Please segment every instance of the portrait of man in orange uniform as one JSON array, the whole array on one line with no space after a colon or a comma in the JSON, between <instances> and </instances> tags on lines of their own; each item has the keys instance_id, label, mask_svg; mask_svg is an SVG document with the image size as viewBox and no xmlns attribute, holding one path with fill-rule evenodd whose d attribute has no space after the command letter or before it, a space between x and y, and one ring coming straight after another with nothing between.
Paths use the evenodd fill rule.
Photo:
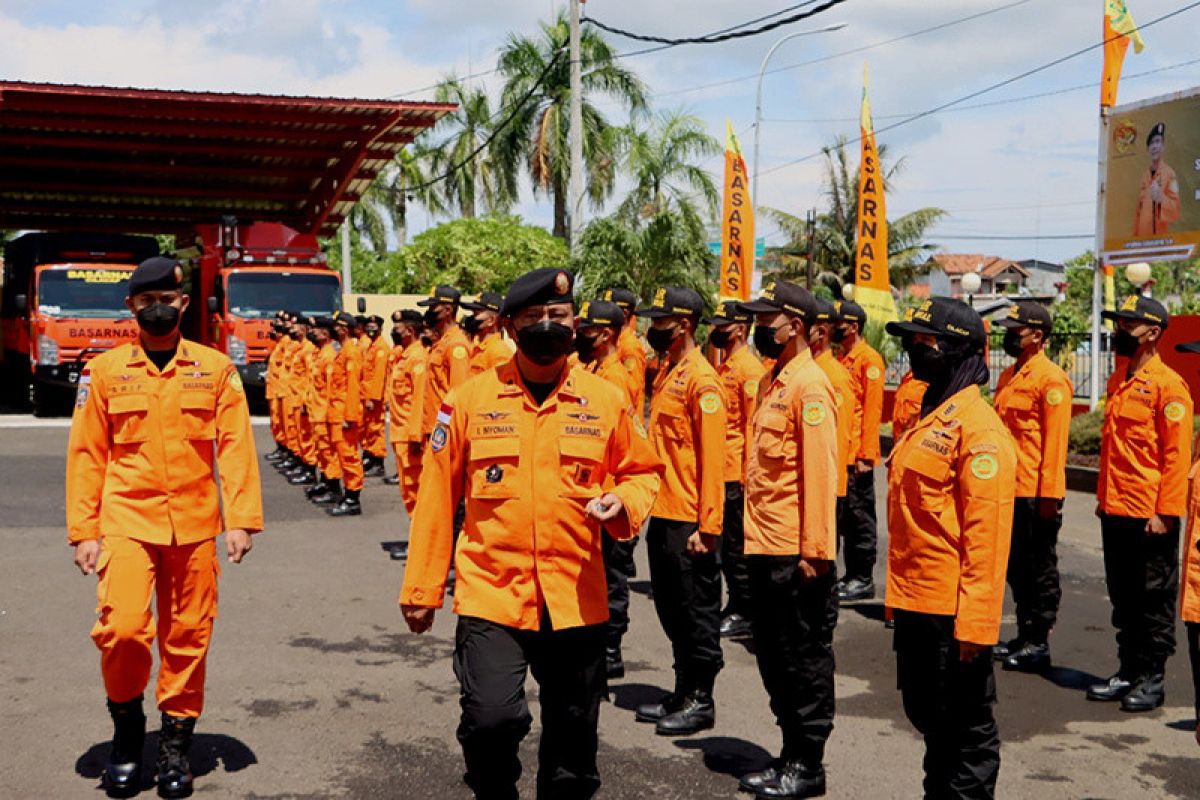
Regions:
<instances>
[{"instance_id":1,"label":"portrait of man in orange uniform","mask_svg":"<svg viewBox=\"0 0 1200 800\"><path fill-rule=\"evenodd\" d=\"M1170 225L1179 219L1181 211L1178 179L1174 170L1164 162L1165 138L1165 124L1159 121L1151 130L1147 138L1147 146L1150 162L1139 183L1138 197L1133 226L1133 237L1144 237L1168 234Z\"/></svg>"}]
</instances>

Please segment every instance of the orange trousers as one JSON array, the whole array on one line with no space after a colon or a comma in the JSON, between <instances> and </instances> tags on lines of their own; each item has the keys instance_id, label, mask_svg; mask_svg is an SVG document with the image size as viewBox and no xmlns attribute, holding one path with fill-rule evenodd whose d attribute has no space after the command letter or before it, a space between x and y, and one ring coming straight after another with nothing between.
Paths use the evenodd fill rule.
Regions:
<instances>
[{"instance_id":1,"label":"orange trousers","mask_svg":"<svg viewBox=\"0 0 1200 800\"><path fill-rule=\"evenodd\" d=\"M311 467L315 467L319 465L318 449L314 430L307 414L298 411L297 429L300 445L299 455L303 463Z\"/></svg>"},{"instance_id":2,"label":"orange trousers","mask_svg":"<svg viewBox=\"0 0 1200 800\"><path fill-rule=\"evenodd\" d=\"M328 479L340 480L342 476L340 461L331 436L329 423L324 422L312 422L317 452L317 460L319 469Z\"/></svg>"},{"instance_id":3,"label":"orange trousers","mask_svg":"<svg viewBox=\"0 0 1200 800\"><path fill-rule=\"evenodd\" d=\"M387 449L385 415L385 407L382 402L377 401L373 410L367 410L364 404L364 416L362 424L362 446L364 451L381 459L386 458Z\"/></svg>"},{"instance_id":4,"label":"orange trousers","mask_svg":"<svg viewBox=\"0 0 1200 800\"><path fill-rule=\"evenodd\" d=\"M160 665L156 690L157 705L161 711L177 717L198 717L203 709L206 660L217 610L217 578L221 572L214 539L188 545L154 545L123 537L105 537L98 564L98 619L90 635L101 652L101 670L108 698L119 703L140 697L148 685L152 661L151 645L157 636ZM156 600L157 623L149 607Z\"/></svg>"},{"instance_id":5,"label":"orange trousers","mask_svg":"<svg viewBox=\"0 0 1200 800\"><path fill-rule=\"evenodd\" d=\"M363 488L364 472L359 450L360 442L360 423L350 423L349 427L344 427L342 423L331 423L329 426L334 445L336 449L342 474L344 489L351 491L359 491Z\"/></svg>"},{"instance_id":6,"label":"orange trousers","mask_svg":"<svg viewBox=\"0 0 1200 800\"><path fill-rule=\"evenodd\" d=\"M285 434L282 418L282 400L278 398L271 398L268 403L269 411L270 429L273 440L278 443L283 443Z\"/></svg>"},{"instance_id":7,"label":"orange trousers","mask_svg":"<svg viewBox=\"0 0 1200 800\"><path fill-rule=\"evenodd\" d=\"M300 455L300 440L298 428L298 403L292 399L283 399L282 404L282 422L285 434L284 439L287 448L296 455Z\"/></svg>"},{"instance_id":8,"label":"orange trousers","mask_svg":"<svg viewBox=\"0 0 1200 800\"><path fill-rule=\"evenodd\" d=\"M408 513L411 517L415 506L422 464L423 449L413 453L407 442L392 442L393 450L396 458L397 470L400 479L399 488L403 502Z\"/></svg>"}]
</instances>

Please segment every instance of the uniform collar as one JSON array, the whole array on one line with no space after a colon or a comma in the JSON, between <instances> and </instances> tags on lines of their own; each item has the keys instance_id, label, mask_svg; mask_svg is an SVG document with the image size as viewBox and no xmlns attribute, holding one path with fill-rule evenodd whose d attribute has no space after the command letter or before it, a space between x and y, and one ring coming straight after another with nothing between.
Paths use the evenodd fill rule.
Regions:
<instances>
[{"instance_id":1,"label":"uniform collar","mask_svg":"<svg viewBox=\"0 0 1200 800\"><path fill-rule=\"evenodd\" d=\"M502 385L499 392L499 396L529 395L519 371L515 357L496 368L497 375ZM569 401L577 401L582 396L577 392L574 370L568 365L564 370L564 375L560 380L559 384L550 394L547 398L546 403L550 403L559 397Z\"/></svg>"},{"instance_id":2,"label":"uniform collar","mask_svg":"<svg viewBox=\"0 0 1200 800\"><path fill-rule=\"evenodd\" d=\"M782 367L775 378L776 382L782 382L786 383L793 373L806 364L815 364L815 360L810 349L806 348L795 356Z\"/></svg>"},{"instance_id":3,"label":"uniform collar","mask_svg":"<svg viewBox=\"0 0 1200 800\"><path fill-rule=\"evenodd\" d=\"M177 366L194 366L200 363L194 359L187 340L181 337L174 357L163 370L164 373L170 369L172 363ZM126 367L143 367L150 363L139 340L131 345L129 357L126 363Z\"/></svg>"},{"instance_id":4,"label":"uniform collar","mask_svg":"<svg viewBox=\"0 0 1200 800\"><path fill-rule=\"evenodd\" d=\"M950 421L966 407L980 400L981 396L980 387L976 385L971 385L961 390L945 400L930 416L946 421Z\"/></svg>"}]
</instances>

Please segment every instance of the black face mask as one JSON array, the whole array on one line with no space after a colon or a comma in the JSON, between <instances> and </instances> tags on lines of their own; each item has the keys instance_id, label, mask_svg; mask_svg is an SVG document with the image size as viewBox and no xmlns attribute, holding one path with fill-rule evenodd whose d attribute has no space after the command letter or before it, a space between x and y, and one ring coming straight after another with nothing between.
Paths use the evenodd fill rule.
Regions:
<instances>
[{"instance_id":1,"label":"black face mask","mask_svg":"<svg viewBox=\"0 0 1200 800\"><path fill-rule=\"evenodd\" d=\"M665 329L652 328L648 330L646 335L647 341L654 351L660 353L667 352L675 338L678 330L677 326Z\"/></svg>"},{"instance_id":2,"label":"black face mask","mask_svg":"<svg viewBox=\"0 0 1200 800\"><path fill-rule=\"evenodd\" d=\"M731 333L728 331L721 331L713 330L709 337L709 341L715 348L723 350L729 347L731 339Z\"/></svg>"},{"instance_id":3,"label":"black face mask","mask_svg":"<svg viewBox=\"0 0 1200 800\"><path fill-rule=\"evenodd\" d=\"M913 377L917 380L929 383L936 383L940 377L944 377L947 371L946 354L926 344L915 342L905 343L905 349L909 356Z\"/></svg>"},{"instance_id":4,"label":"black face mask","mask_svg":"<svg viewBox=\"0 0 1200 800\"><path fill-rule=\"evenodd\" d=\"M566 356L572 348L573 330L569 327L561 324L547 321L542 321L517 330L517 347L526 357L539 366L547 366Z\"/></svg>"},{"instance_id":5,"label":"black face mask","mask_svg":"<svg viewBox=\"0 0 1200 800\"><path fill-rule=\"evenodd\" d=\"M317 339L315 333L311 332L306 334L306 338L310 343L317 344Z\"/></svg>"},{"instance_id":6,"label":"black face mask","mask_svg":"<svg viewBox=\"0 0 1200 800\"><path fill-rule=\"evenodd\" d=\"M1116 355L1129 358L1135 355L1141 343L1139 339L1123 329L1118 329L1113 338L1113 349Z\"/></svg>"},{"instance_id":7,"label":"black face mask","mask_svg":"<svg viewBox=\"0 0 1200 800\"><path fill-rule=\"evenodd\" d=\"M420 341L423 346L430 349L433 345L433 341L431 336L427 335L423 335L420 337Z\"/></svg>"},{"instance_id":8,"label":"black face mask","mask_svg":"<svg viewBox=\"0 0 1200 800\"><path fill-rule=\"evenodd\" d=\"M595 359L595 355L597 340L592 337L577 335L574 342L574 348L581 361L585 363L590 363Z\"/></svg>"},{"instance_id":9,"label":"black face mask","mask_svg":"<svg viewBox=\"0 0 1200 800\"><path fill-rule=\"evenodd\" d=\"M367 329L366 332L367 336L371 339L374 340L378 338L380 334L380 330L376 329Z\"/></svg>"},{"instance_id":10,"label":"black face mask","mask_svg":"<svg viewBox=\"0 0 1200 800\"><path fill-rule=\"evenodd\" d=\"M459 324L468 335L473 335L479 331L482 322L477 318L473 316L467 316Z\"/></svg>"},{"instance_id":11,"label":"black face mask","mask_svg":"<svg viewBox=\"0 0 1200 800\"><path fill-rule=\"evenodd\" d=\"M288 331L288 337L294 341L298 341L300 337L299 332L295 331Z\"/></svg>"},{"instance_id":12,"label":"black face mask","mask_svg":"<svg viewBox=\"0 0 1200 800\"><path fill-rule=\"evenodd\" d=\"M786 342L776 342L776 335L778 328L761 325L756 325L753 334L755 348L763 357L777 359L781 356L786 346Z\"/></svg>"},{"instance_id":13,"label":"black face mask","mask_svg":"<svg viewBox=\"0 0 1200 800\"><path fill-rule=\"evenodd\" d=\"M425 324L430 327L436 327L440 321L441 317L439 310L431 308L424 312L423 317Z\"/></svg>"},{"instance_id":14,"label":"black face mask","mask_svg":"<svg viewBox=\"0 0 1200 800\"><path fill-rule=\"evenodd\" d=\"M846 331L844 328L838 327L832 328L831 339L832 343L840 343L845 339Z\"/></svg>"},{"instance_id":15,"label":"black face mask","mask_svg":"<svg viewBox=\"0 0 1200 800\"><path fill-rule=\"evenodd\" d=\"M1004 333L1002 347L1004 352L1011 357L1016 358L1020 356L1024 349L1021 343L1021 336L1019 332L1014 330L1009 330Z\"/></svg>"},{"instance_id":16,"label":"black face mask","mask_svg":"<svg viewBox=\"0 0 1200 800\"><path fill-rule=\"evenodd\" d=\"M398 346L402 344L402 337L400 333L393 330L391 333L391 338L393 345Z\"/></svg>"},{"instance_id":17,"label":"black face mask","mask_svg":"<svg viewBox=\"0 0 1200 800\"><path fill-rule=\"evenodd\" d=\"M162 303L154 303L139 310L136 315L139 327L148 334L155 337L163 337L173 332L179 324L180 310L174 306Z\"/></svg>"}]
</instances>

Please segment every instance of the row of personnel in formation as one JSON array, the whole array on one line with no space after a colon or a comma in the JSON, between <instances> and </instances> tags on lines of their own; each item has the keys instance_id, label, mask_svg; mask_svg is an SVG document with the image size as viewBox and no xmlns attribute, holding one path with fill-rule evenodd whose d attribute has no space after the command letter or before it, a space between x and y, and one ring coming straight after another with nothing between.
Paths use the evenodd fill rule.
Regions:
<instances>
[{"instance_id":1,"label":"row of personnel in formation","mask_svg":"<svg viewBox=\"0 0 1200 800\"><path fill-rule=\"evenodd\" d=\"M433 290L425 315L397 314L383 394L364 398L352 318L290 322L288 350L301 349L311 326L318 358L334 336L333 365L301 382L293 358L273 364L273 431L284 448L339 497L333 510L358 504L350 478L383 458L364 418L387 403L405 505L413 516L400 607L413 632L430 629L453 563L457 575L455 673L462 685L460 740L468 784L479 798L516 797L519 744L532 725L523 687L528 669L539 683L543 731L538 774L539 797L590 798L599 786L597 722L607 676L618 677L634 539L645 528L655 607L674 654L675 688L636 713L663 735L691 734L715 725L714 681L722 666L720 634L749 633L784 744L772 768L742 777L740 787L761 797L815 797L825 792L824 752L834 719L833 638L839 600L873 596L873 480L882 403L883 361L861 341L867 317L855 304L828 305L792 283L776 282L752 302L728 304L706 319L701 296L688 289L664 288L640 311L633 295L616 289L577 308L570 274L543 268L520 277L503 298L482 296L471 313L505 329L517 348L471 376L473 355L483 351L456 323L461 296L448 286ZM1061 518L1071 384L1043 353L1051 319L1043 307L1019 303L1005 321L1005 349L1018 360L1002 377L993 409L979 389L988 382L983 321L961 302L937 298L888 325L913 364L896 397L894 449L887 463L889 547L886 603L894 618L898 676L906 713L925 739L925 793L937 797L992 797L1000 764L992 657L1017 670L1044 667L1059 597L1054 543ZM242 385L225 356L179 337L177 319L188 303L175 262L158 257L137 267L127 289L141 338L94 359L80 380L67 464L67 526L80 570L100 577L95 630L115 737L103 780L117 794L138 786L153 640L162 654L156 693L163 726L157 768L160 795L183 797L193 788L187 749L203 704L204 664L215 615L216 536L224 529L229 560L239 563L263 526L259 477ZM1162 673L1173 648L1181 519L1189 519L1182 606L1196 673L1200 617L1200 566L1187 487L1193 408L1185 384L1154 353L1168 316L1156 301L1134 297L1114 313L1117 350L1130 361L1109 380L1099 502L1120 669L1087 695L1137 712L1162 704ZM648 424L643 416L645 355L630 320L649 318L646 339L656 354ZM1006 575L1018 607L1018 636L997 648ZM716 368L695 347L702 323L722 356ZM840 582L834 572L840 532L848 568ZM722 613L721 568L731 593ZM149 609L158 593L158 628Z\"/></svg>"}]
</instances>

